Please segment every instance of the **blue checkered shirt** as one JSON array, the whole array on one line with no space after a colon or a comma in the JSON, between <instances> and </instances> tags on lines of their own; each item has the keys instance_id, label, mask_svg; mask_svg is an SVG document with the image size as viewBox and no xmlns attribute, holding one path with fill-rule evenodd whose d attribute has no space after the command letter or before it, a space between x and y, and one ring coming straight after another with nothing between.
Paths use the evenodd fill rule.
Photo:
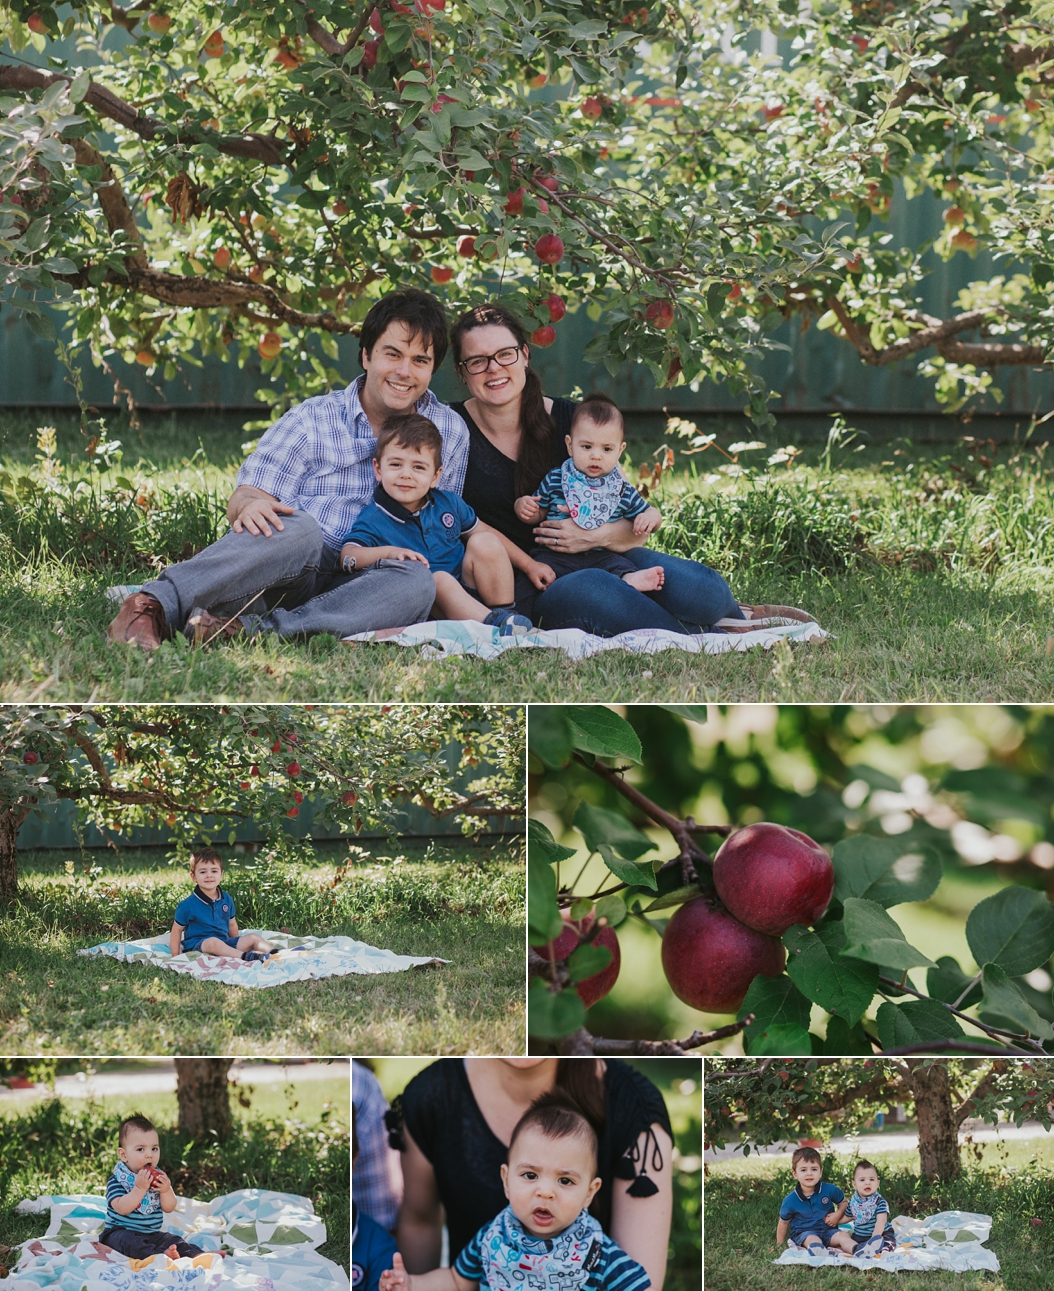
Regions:
<instances>
[{"instance_id":1,"label":"blue checkered shirt","mask_svg":"<svg viewBox=\"0 0 1054 1291\"><path fill-rule=\"evenodd\" d=\"M401 1174L398 1164L392 1169L391 1157L399 1157L389 1146L383 1117L389 1107L378 1081L370 1070L352 1061L352 1091L359 1153L353 1168L352 1183L352 1197L357 1206L388 1231L395 1229L401 1196L395 1185Z\"/></svg>"},{"instance_id":2,"label":"blue checkered shirt","mask_svg":"<svg viewBox=\"0 0 1054 1291\"><path fill-rule=\"evenodd\" d=\"M319 521L327 544L338 549L362 508L371 501L376 483L372 462L377 439L359 400L360 376L345 389L314 397L291 409L262 435L255 450L238 471L237 484L258 487L291 507L310 513ZM443 469L439 487L461 495L467 467L469 432L463 419L429 390L414 409L434 422L443 440Z\"/></svg>"}]
</instances>

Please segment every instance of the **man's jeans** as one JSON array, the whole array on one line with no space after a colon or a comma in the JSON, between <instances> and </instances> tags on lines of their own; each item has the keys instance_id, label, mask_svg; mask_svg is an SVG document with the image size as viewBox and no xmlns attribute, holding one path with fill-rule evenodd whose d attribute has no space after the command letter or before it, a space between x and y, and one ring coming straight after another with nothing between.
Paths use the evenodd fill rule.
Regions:
<instances>
[{"instance_id":1,"label":"man's jeans","mask_svg":"<svg viewBox=\"0 0 1054 1291\"><path fill-rule=\"evenodd\" d=\"M187 561L171 565L141 589L160 601L169 627L179 632L193 609L199 607L224 618L241 617L250 632L274 632L283 637L303 637L325 632L340 637L363 631L401 626L425 620L434 601L435 587L431 571L421 562L382 560L361 573L348 575L339 570L339 553L325 544L319 524L309 513L299 511L283 519L284 530L267 537L228 531L222 538Z\"/></svg>"}]
</instances>

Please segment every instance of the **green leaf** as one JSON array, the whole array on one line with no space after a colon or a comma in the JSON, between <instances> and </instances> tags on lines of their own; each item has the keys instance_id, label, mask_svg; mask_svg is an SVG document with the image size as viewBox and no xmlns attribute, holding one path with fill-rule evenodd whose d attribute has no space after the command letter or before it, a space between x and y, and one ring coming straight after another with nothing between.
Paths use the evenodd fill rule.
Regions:
<instances>
[{"instance_id":1,"label":"green leaf","mask_svg":"<svg viewBox=\"0 0 1054 1291\"><path fill-rule=\"evenodd\" d=\"M941 1004L933 1000L919 1000L906 1004L898 1005L888 1002L881 1004L877 1014L877 1027L883 1049L902 1048L938 1039L964 1037L965 1033L951 1013Z\"/></svg>"},{"instance_id":2,"label":"green leaf","mask_svg":"<svg viewBox=\"0 0 1054 1291\"><path fill-rule=\"evenodd\" d=\"M575 855L576 849L567 847L557 843L548 829L543 823L531 818L528 822L527 834L530 855L539 855L546 863L557 863Z\"/></svg>"},{"instance_id":3,"label":"green leaf","mask_svg":"<svg viewBox=\"0 0 1054 1291\"><path fill-rule=\"evenodd\" d=\"M630 724L617 714L602 705L567 705L564 709L571 731L575 747L580 750L611 758L626 758L637 763L641 762L641 747L639 739Z\"/></svg>"},{"instance_id":4,"label":"green leaf","mask_svg":"<svg viewBox=\"0 0 1054 1291\"><path fill-rule=\"evenodd\" d=\"M1040 1039L1054 1039L1054 1031L1046 1020L1041 1017L1027 1000L1015 982L996 964L990 963L985 965L982 971L983 999L978 1013L984 1021L991 1025L1025 1032Z\"/></svg>"},{"instance_id":5,"label":"green leaf","mask_svg":"<svg viewBox=\"0 0 1054 1291\"><path fill-rule=\"evenodd\" d=\"M812 1038L805 1028L792 1024L773 1025L760 1035L751 1038L749 1045L750 1056L774 1055L779 1056L810 1056L812 1052Z\"/></svg>"},{"instance_id":6,"label":"green leaf","mask_svg":"<svg viewBox=\"0 0 1054 1291\"><path fill-rule=\"evenodd\" d=\"M620 879L632 887L644 887L657 892L657 883L654 870L649 863L636 863L617 856L609 843L600 843L597 849L608 869Z\"/></svg>"},{"instance_id":7,"label":"green leaf","mask_svg":"<svg viewBox=\"0 0 1054 1291\"><path fill-rule=\"evenodd\" d=\"M949 956L943 956L938 959L936 967L927 971L927 989L930 996L947 1003L952 1004L961 1009L965 1009L976 1003L982 996L982 985L977 981L964 997L963 993L974 979L964 973L956 960Z\"/></svg>"},{"instance_id":8,"label":"green leaf","mask_svg":"<svg viewBox=\"0 0 1054 1291\"><path fill-rule=\"evenodd\" d=\"M687 720L702 724L707 722L708 705L685 705L663 704L659 706L674 714Z\"/></svg>"},{"instance_id":9,"label":"green leaf","mask_svg":"<svg viewBox=\"0 0 1054 1291\"><path fill-rule=\"evenodd\" d=\"M782 939L788 953L786 971L804 995L830 1013L843 1017L851 1027L867 1012L878 986L878 966L858 959L844 960L840 953L846 942L845 927L835 921L816 931L797 925L787 931Z\"/></svg>"},{"instance_id":10,"label":"green leaf","mask_svg":"<svg viewBox=\"0 0 1054 1291\"><path fill-rule=\"evenodd\" d=\"M54 324L50 316L42 313L25 310L25 317L31 329L37 335L46 340L54 340L56 336Z\"/></svg>"},{"instance_id":11,"label":"green leaf","mask_svg":"<svg viewBox=\"0 0 1054 1291\"><path fill-rule=\"evenodd\" d=\"M534 945L545 945L558 936L563 927L556 898L556 876L544 849L540 850L532 843L529 847L527 872L528 906L528 930L530 943ZM559 848L554 842L552 846L558 850L567 850ZM529 826L538 823L530 821ZM538 826L543 831L545 826Z\"/></svg>"},{"instance_id":12,"label":"green leaf","mask_svg":"<svg viewBox=\"0 0 1054 1291\"><path fill-rule=\"evenodd\" d=\"M543 981L536 979L532 983L528 992L528 1030L530 1034L544 1038L558 1038L572 1033L585 1023L585 1008L573 987L555 995L550 992Z\"/></svg>"},{"instance_id":13,"label":"green leaf","mask_svg":"<svg viewBox=\"0 0 1054 1291\"><path fill-rule=\"evenodd\" d=\"M889 967L901 973L915 966L935 967L933 961L908 944L901 929L877 902L856 898L848 898L844 901L846 945L842 951L843 956L858 958Z\"/></svg>"},{"instance_id":14,"label":"green leaf","mask_svg":"<svg viewBox=\"0 0 1054 1291\"><path fill-rule=\"evenodd\" d=\"M746 1028L745 1035L748 1039L755 1034L759 1035L774 1025L794 1025L807 1030L812 1007L810 1002L787 975L781 974L775 977L757 975L751 983L744 1001L737 1014L738 1021L753 1013L756 1019Z\"/></svg>"},{"instance_id":15,"label":"green leaf","mask_svg":"<svg viewBox=\"0 0 1054 1291\"><path fill-rule=\"evenodd\" d=\"M614 928L624 922L627 917L628 913L625 901L617 893L599 898L595 904L595 912L597 919L606 918L610 926Z\"/></svg>"},{"instance_id":16,"label":"green leaf","mask_svg":"<svg viewBox=\"0 0 1054 1291\"><path fill-rule=\"evenodd\" d=\"M832 1016L828 1022L824 1044L824 1056L841 1056L872 1055L874 1051L861 1024L850 1027L845 1020L837 1016Z\"/></svg>"},{"instance_id":17,"label":"green leaf","mask_svg":"<svg viewBox=\"0 0 1054 1291\"><path fill-rule=\"evenodd\" d=\"M608 844L611 849L626 859L635 860L648 851L655 850L656 846L647 836L638 830L620 813L596 807L582 800L575 813L573 823L582 833L590 852L598 851L602 842Z\"/></svg>"},{"instance_id":18,"label":"green leaf","mask_svg":"<svg viewBox=\"0 0 1054 1291\"><path fill-rule=\"evenodd\" d=\"M77 267L75 263L66 257L58 256L53 256L45 259L43 263L45 268L50 272L56 274L72 274L76 273Z\"/></svg>"},{"instance_id":19,"label":"green leaf","mask_svg":"<svg viewBox=\"0 0 1054 1291\"><path fill-rule=\"evenodd\" d=\"M832 861L835 872L835 896L843 901L848 897L864 898L887 908L898 904L925 900L936 890L942 877L942 864L936 849L916 846L896 839L859 835L839 842L833 848Z\"/></svg>"},{"instance_id":20,"label":"green leaf","mask_svg":"<svg viewBox=\"0 0 1054 1291\"><path fill-rule=\"evenodd\" d=\"M671 892L660 897L644 908L645 913L652 912L680 905L703 895L702 888L697 883L675 889Z\"/></svg>"},{"instance_id":21,"label":"green leaf","mask_svg":"<svg viewBox=\"0 0 1054 1291\"><path fill-rule=\"evenodd\" d=\"M579 982L602 971L612 961L612 953L608 948L589 943L578 947L570 956L568 964L571 981Z\"/></svg>"},{"instance_id":22,"label":"green leaf","mask_svg":"<svg viewBox=\"0 0 1054 1291\"><path fill-rule=\"evenodd\" d=\"M90 88L91 82L91 73L86 69L82 69L73 79L69 87L69 103L74 104L81 102Z\"/></svg>"},{"instance_id":23,"label":"green leaf","mask_svg":"<svg viewBox=\"0 0 1054 1291\"><path fill-rule=\"evenodd\" d=\"M1045 964L1054 953L1054 907L1043 892L1018 886L1011 886L982 901L971 911L966 924L967 942L978 965L997 964L1010 976L1021 976Z\"/></svg>"},{"instance_id":24,"label":"green leaf","mask_svg":"<svg viewBox=\"0 0 1054 1291\"><path fill-rule=\"evenodd\" d=\"M528 748L550 769L559 769L568 763L574 750L574 745L570 725L567 720L564 707L556 705L531 705L528 710Z\"/></svg>"}]
</instances>

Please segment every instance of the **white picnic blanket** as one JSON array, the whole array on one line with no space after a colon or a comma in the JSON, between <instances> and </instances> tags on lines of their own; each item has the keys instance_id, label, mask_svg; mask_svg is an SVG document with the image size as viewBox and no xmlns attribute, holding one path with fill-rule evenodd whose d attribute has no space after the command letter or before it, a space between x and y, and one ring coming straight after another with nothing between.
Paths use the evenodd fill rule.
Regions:
<instances>
[{"instance_id":1,"label":"white picnic blanket","mask_svg":"<svg viewBox=\"0 0 1054 1291\"><path fill-rule=\"evenodd\" d=\"M103 943L77 951L82 955L106 955L122 961L144 962L205 980L252 988L267 988L290 982L354 974L376 974L401 971L422 966L436 966L450 961L437 958L401 955L346 937L305 937L260 930L262 936L278 948L268 961L245 961L234 955L229 957L213 956L194 951L172 957L167 938Z\"/></svg>"},{"instance_id":2,"label":"white picnic blanket","mask_svg":"<svg viewBox=\"0 0 1054 1291\"><path fill-rule=\"evenodd\" d=\"M424 658L437 658L464 655L490 660L509 650L545 648L557 649L572 659L584 659L605 651L622 650L632 654L651 655L673 650L696 654L717 654L760 647L770 650L778 641L807 642L824 640L830 635L815 622L775 622L750 632L725 634L715 633L688 635L657 629L640 629L605 638L577 629L533 630L518 636L501 636L498 629L473 621L443 621L423 622L399 629L376 630L344 637L345 645L385 642L403 646L421 646Z\"/></svg>"},{"instance_id":3,"label":"white picnic blanket","mask_svg":"<svg viewBox=\"0 0 1054 1291\"><path fill-rule=\"evenodd\" d=\"M105 1226L106 1198L91 1194L47 1196L18 1204L17 1212L51 1214L45 1237L24 1242L19 1259L5 1282L5 1291L169 1291L172 1287L193 1291L349 1291L349 1276L340 1266L316 1252L326 1239L326 1229L306 1197L257 1189L245 1189L223 1195L209 1203L178 1197L176 1210L165 1216L165 1228L209 1252L227 1251L226 1258L213 1257L210 1267L194 1266L189 1258L173 1260L163 1255L133 1262L97 1241Z\"/></svg>"},{"instance_id":4,"label":"white picnic blanket","mask_svg":"<svg viewBox=\"0 0 1054 1291\"><path fill-rule=\"evenodd\" d=\"M864 1270L882 1269L889 1272L942 1270L960 1272L972 1270L1000 1271L997 1256L983 1245L990 1233L992 1221L990 1216L968 1212L947 1211L922 1219L899 1216L892 1220L891 1227L897 1241L896 1249L874 1257L854 1256L828 1249L823 1257L812 1258L804 1249L788 1247L774 1263L804 1265L820 1268L850 1266Z\"/></svg>"}]
</instances>

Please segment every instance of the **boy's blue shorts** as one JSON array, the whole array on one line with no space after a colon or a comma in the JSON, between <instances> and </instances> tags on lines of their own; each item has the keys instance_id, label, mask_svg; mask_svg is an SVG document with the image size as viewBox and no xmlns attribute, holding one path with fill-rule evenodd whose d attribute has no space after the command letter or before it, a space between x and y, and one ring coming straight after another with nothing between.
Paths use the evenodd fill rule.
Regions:
<instances>
[{"instance_id":1,"label":"boy's blue shorts","mask_svg":"<svg viewBox=\"0 0 1054 1291\"><path fill-rule=\"evenodd\" d=\"M797 1246L804 1248L806 1244L806 1239L815 1235L825 1247L829 1247L833 1235L839 1231L837 1227L832 1228L825 1224L821 1224L816 1228L802 1230L801 1235L795 1235L793 1239Z\"/></svg>"},{"instance_id":2,"label":"boy's blue shorts","mask_svg":"<svg viewBox=\"0 0 1054 1291\"><path fill-rule=\"evenodd\" d=\"M220 940L233 949L237 949L238 942L239 938L230 936L220 937L216 934L207 934L207 935L188 939L184 938L182 945L183 952L196 951L200 949L203 941L215 936Z\"/></svg>"}]
</instances>

